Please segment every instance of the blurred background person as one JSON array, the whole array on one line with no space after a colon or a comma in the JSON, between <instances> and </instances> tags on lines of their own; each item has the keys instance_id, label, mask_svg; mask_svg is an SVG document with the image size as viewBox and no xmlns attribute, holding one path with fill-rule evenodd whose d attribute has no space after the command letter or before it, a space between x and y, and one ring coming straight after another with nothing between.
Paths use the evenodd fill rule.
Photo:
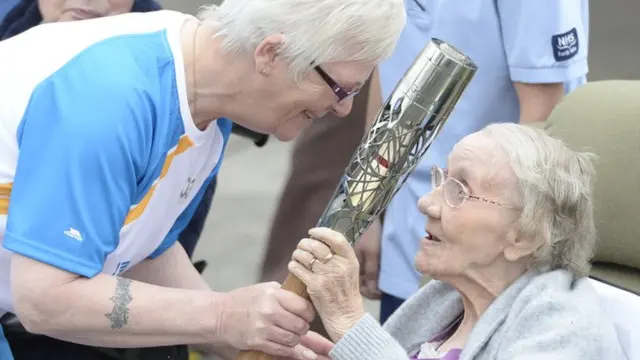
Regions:
<instances>
[{"instance_id":1,"label":"blurred background person","mask_svg":"<svg viewBox=\"0 0 640 360\"><path fill-rule=\"evenodd\" d=\"M3 0L1 1L0 2L0 22L3 20L6 15L19 1L20 0Z\"/></svg>"}]
</instances>

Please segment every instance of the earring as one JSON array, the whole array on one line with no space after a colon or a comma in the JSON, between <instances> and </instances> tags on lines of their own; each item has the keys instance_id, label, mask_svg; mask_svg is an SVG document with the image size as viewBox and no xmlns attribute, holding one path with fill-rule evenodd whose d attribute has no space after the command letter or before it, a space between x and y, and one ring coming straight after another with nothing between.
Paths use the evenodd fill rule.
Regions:
<instances>
[{"instance_id":1,"label":"earring","mask_svg":"<svg viewBox=\"0 0 640 360\"><path fill-rule=\"evenodd\" d=\"M267 70L266 68L262 68L260 72L263 76L266 76L267 74Z\"/></svg>"}]
</instances>

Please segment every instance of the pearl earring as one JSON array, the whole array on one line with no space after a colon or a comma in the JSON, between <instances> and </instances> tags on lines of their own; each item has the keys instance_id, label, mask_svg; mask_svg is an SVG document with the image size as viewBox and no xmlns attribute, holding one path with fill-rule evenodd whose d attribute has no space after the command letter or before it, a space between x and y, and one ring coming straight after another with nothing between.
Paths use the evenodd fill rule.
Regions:
<instances>
[{"instance_id":1,"label":"pearl earring","mask_svg":"<svg viewBox=\"0 0 640 360\"><path fill-rule=\"evenodd\" d=\"M262 75L266 75L267 74L267 70L266 68L262 68L260 72Z\"/></svg>"}]
</instances>

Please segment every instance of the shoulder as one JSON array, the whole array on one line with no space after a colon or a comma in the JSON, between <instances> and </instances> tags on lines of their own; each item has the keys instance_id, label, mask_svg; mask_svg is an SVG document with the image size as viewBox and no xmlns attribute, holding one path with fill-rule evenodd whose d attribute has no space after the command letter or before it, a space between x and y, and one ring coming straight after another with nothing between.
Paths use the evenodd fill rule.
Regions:
<instances>
[{"instance_id":1,"label":"shoulder","mask_svg":"<svg viewBox=\"0 0 640 360\"><path fill-rule=\"evenodd\" d=\"M620 350L616 338L614 326L605 314L597 293L587 278L575 279L569 271L557 270L534 277L515 300L506 318L504 328L508 338L504 343L505 347L514 353L531 352L539 351L544 352L550 351L564 354L572 358L603 358L607 353L614 354Z\"/></svg>"}]
</instances>

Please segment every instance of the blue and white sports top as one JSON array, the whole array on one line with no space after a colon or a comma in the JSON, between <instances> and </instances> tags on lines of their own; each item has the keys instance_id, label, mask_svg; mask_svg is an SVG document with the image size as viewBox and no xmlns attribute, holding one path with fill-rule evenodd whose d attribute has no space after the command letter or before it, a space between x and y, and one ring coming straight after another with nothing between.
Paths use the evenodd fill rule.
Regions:
<instances>
[{"instance_id":1,"label":"blue and white sports top","mask_svg":"<svg viewBox=\"0 0 640 360\"><path fill-rule=\"evenodd\" d=\"M206 185L217 171L231 130L231 121L219 118L202 131L195 127L188 105L180 32L183 24L194 17L177 12L164 10L150 13L134 13L76 22L44 24L0 43L0 242L0 314L13 310L10 282L10 253L14 252L85 277L92 277L100 273L119 274L145 259L159 256L175 242L196 208Z\"/></svg>"}]
</instances>

